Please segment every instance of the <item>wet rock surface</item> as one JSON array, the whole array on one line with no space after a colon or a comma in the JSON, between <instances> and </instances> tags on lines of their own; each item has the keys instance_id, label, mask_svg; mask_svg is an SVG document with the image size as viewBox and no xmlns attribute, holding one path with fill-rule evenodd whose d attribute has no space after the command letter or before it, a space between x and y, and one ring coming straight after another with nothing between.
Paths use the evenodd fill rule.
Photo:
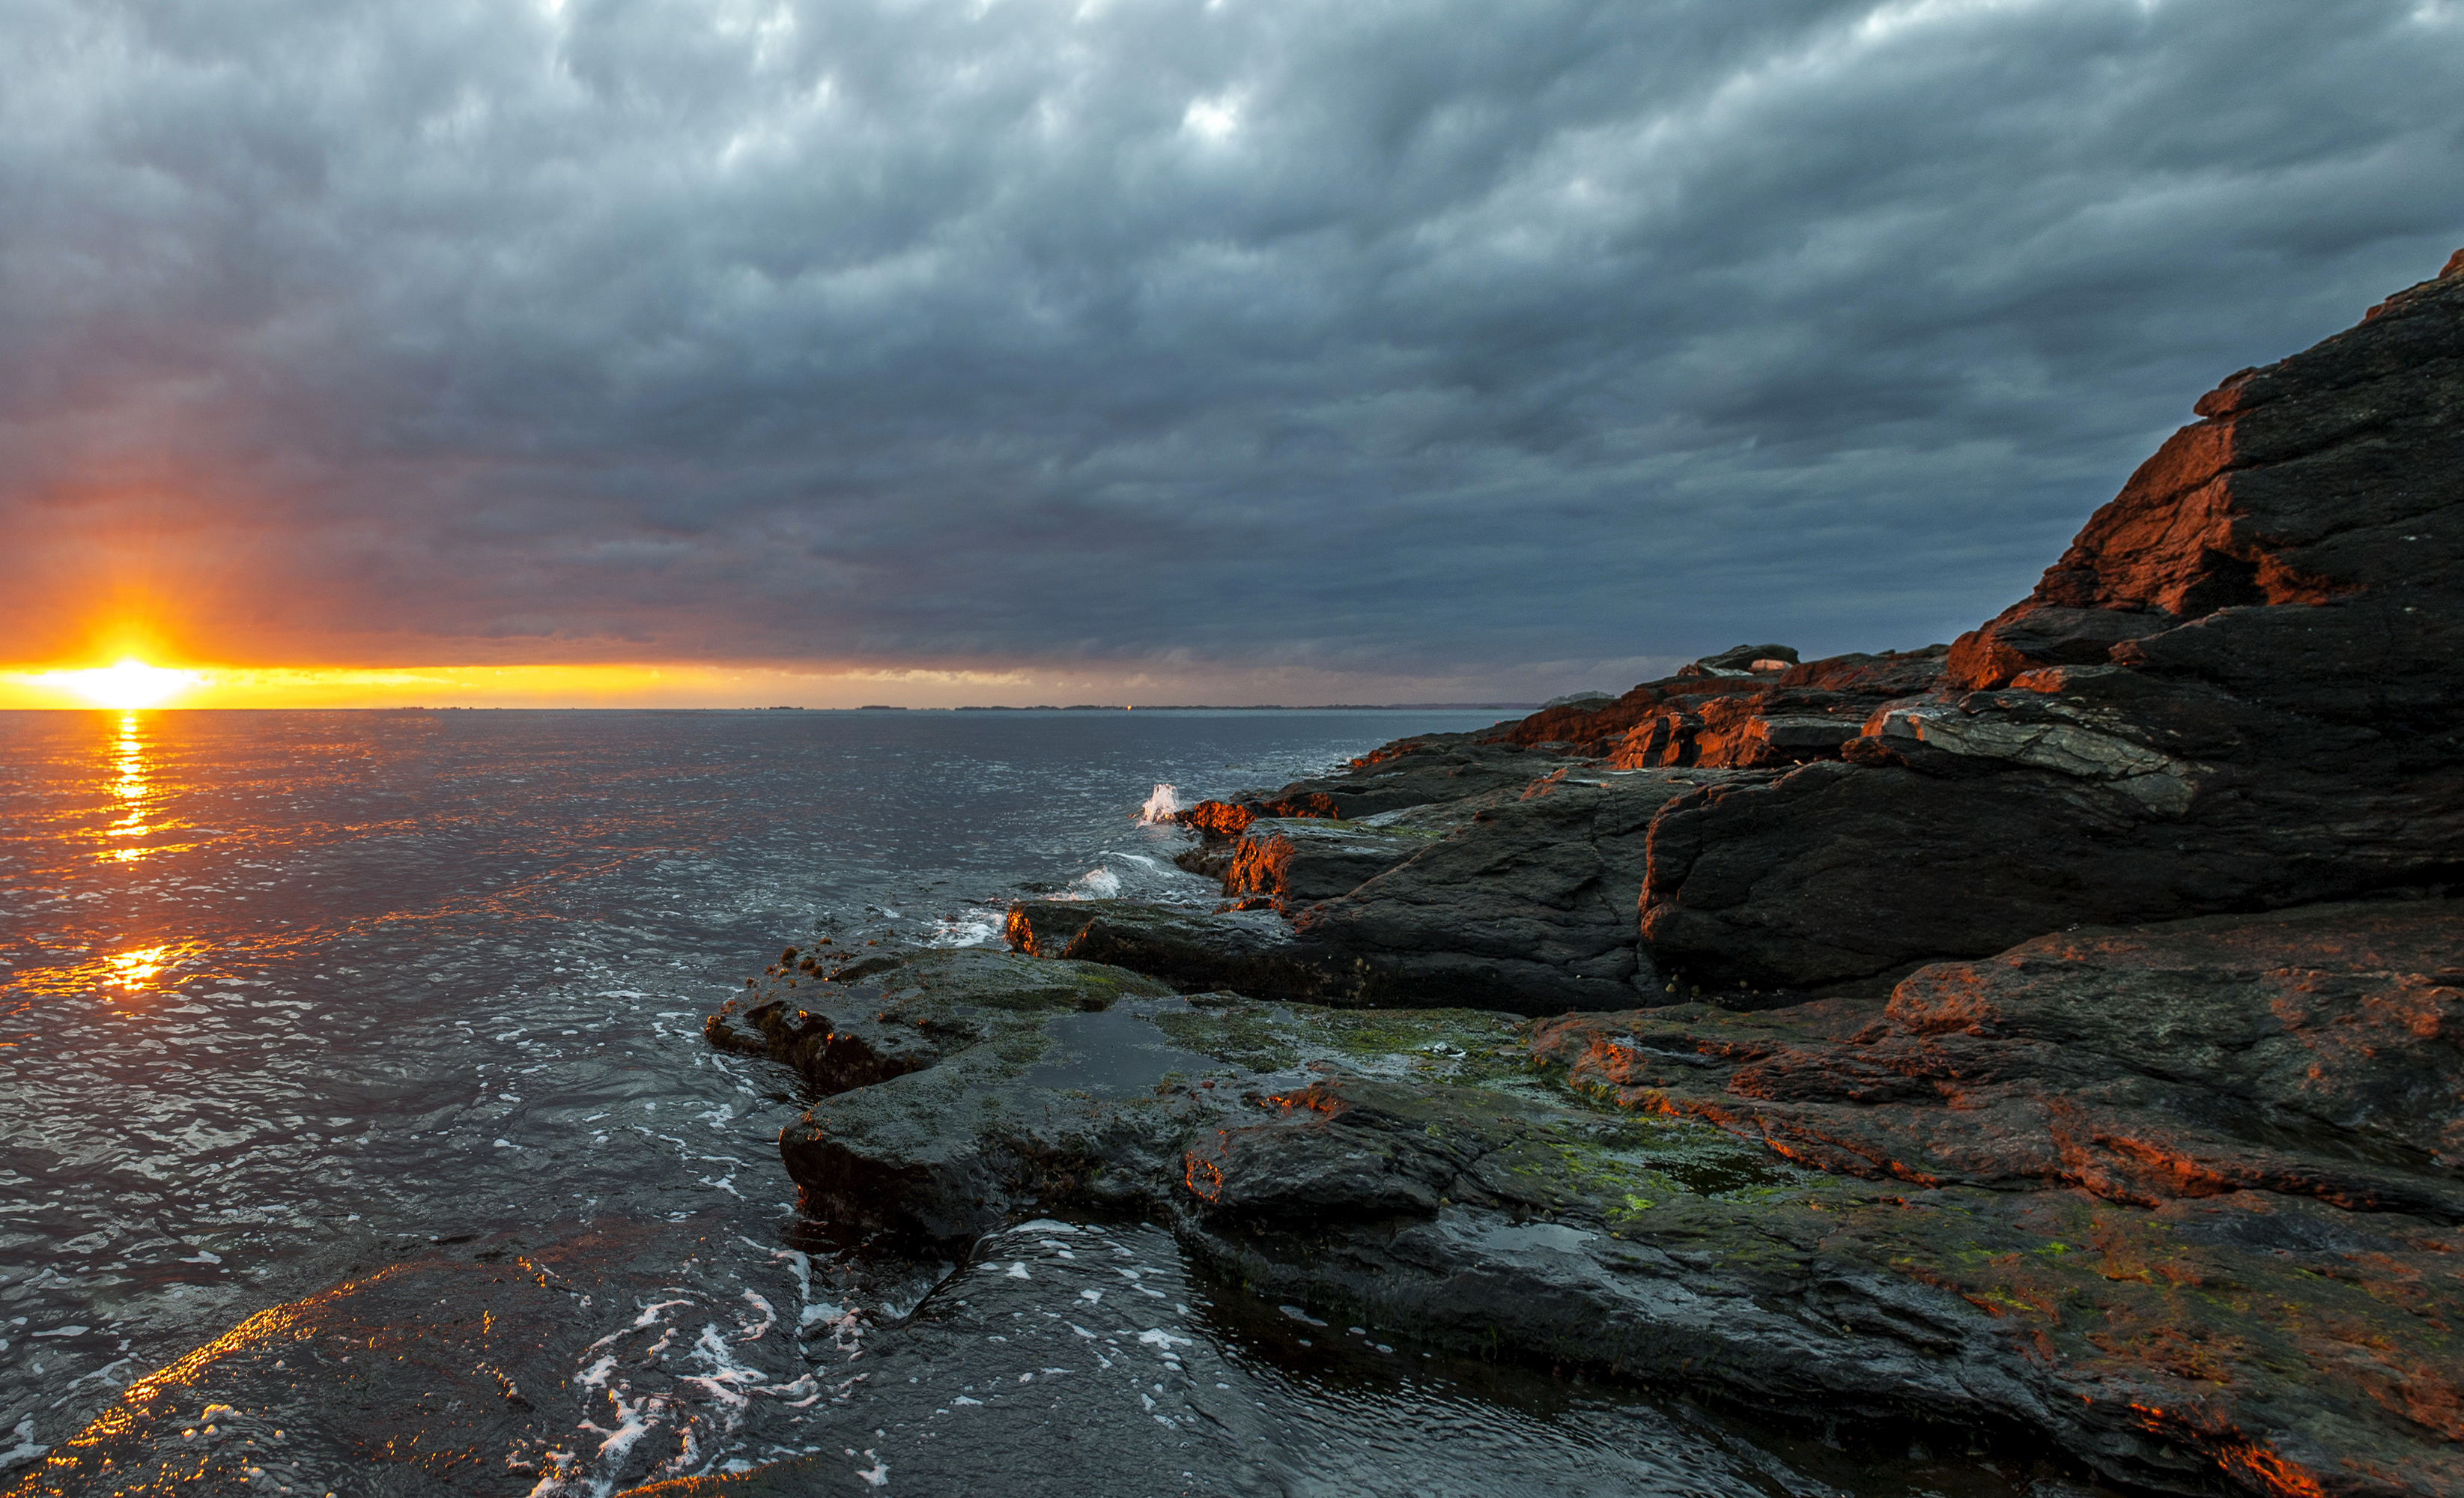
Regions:
<instances>
[{"instance_id":1,"label":"wet rock surface","mask_svg":"<svg viewBox=\"0 0 2464 1498\"><path fill-rule=\"evenodd\" d=\"M2128 1485L2189 1492L2219 1478L2260 1492L2443 1493L2459 1480L2453 1262L2464 1198L2451 1154L2464 1111L2464 925L2446 903L2418 901L2202 920L2044 938L1987 962L1928 967L1885 1002L1847 997L1751 1013L1696 1003L1525 1022L1496 1011L1338 1009L1220 995L1127 995L1100 1016L1060 1000L1013 1007L934 1068L823 1099L781 1142L808 1211L911 1242L966 1243L1037 1212L1145 1217L1251 1290L1334 1324L1358 1320L1466 1354L1483 1350L1705 1391L1765 1410L1814 1407L1873 1421L1945 1420L2052 1442L2070 1458ZM923 1019L931 960L902 1002Z\"/></svg>"},{"instance_id":2,"label":"wet rock surface","mask_svg":"<svg viewBox=\"0 0 2464 1498\"><path fill-rule=\"evenodd\" d=\"M1292 782L1278 791L1250 793L1226 801L1207 801L1179 814L1178 821L1211 838L1235 838L1257 818L1306 818L1360 819L1437 803L1457 802L1492 792L1515 790L1567 763L1569 758L1493 736L1463 733L1421 736L1396 741L1353 761L1346 772Z\"/></svg>"},{"instance_id":3,"label":"wet rock surface","mask_svg":"<svg viewBox=\"0 0 2464 1498\"><path fill-rule=\"evenodd\" d=\"M1130 900L1025 900L1012 905L1006 919L1006 939L1023 954L1127 967L1190 992L1227 987L1259 994L1320 995L1342 991L1356 975L1344 955L1301 939L1274 911L1210 910Z\"/></svg>"},{"instance_id":4,"label":"wet rock surface","mask_svg":"<svg viewBox=\"0 0 2464 1498\"><path fill-rule=\"evenodd\" d=\"M985 1237L967 1267L936 1289L892 1337L880 1338L848 1405L864 1422L838 1446L734 1477L680 1480L639 1490L647 1494L792 1495L882 1487L928 1492L1282 1494L1294 1493L1698 1495L1718 1498L1820 1492L2083 1498L2085 1491L2022 1461L1986 1466L1954 1439L1945 1455L1906 1456L1903 1440L1884 1459L1901 1469L1878 1482L1874 1451L1752 1435L1695 1404L1652 1401L1614 1385L1579 1385L1436 1354L1390 1327L1326 1320L1299 1305L1276 1306L1191 1267L1168 1233L1151 1225L1040 1219Z\"/></svg>"},{"instance_id":5,"label":"wet rock surface","mask_svg":"<svg viewBox=\"0 0 2464 1498\"><path fill-rule=\"evenodd\" d=\"M2464 1205L2454 1144L2464 1117L2464 915L2443 901L2320 909L2041 937L1986 962L1930 966L1902 982L1886 1005L1843 1000L1749 1016L1694 1006L1541 1023L1533 1051L1567 1064L1569 1083L1617 1106L1706 1120L1837 1176L1909 1182L1932 1204L1959 1199L1978 1234L1974 1252L1892 1248L1894 1266L1946 1284L2038 1341L2037 1365L2078 1393L2081 1421L2098 1420L2091 1384L2126 1398L2167 1445L2204 1452L2227 1475L2258 1491L2444 1492L2464 1482L2455 1262ZM1832 1245L1880 1254L1903 1229L1868 1215Z\"/></svg>"},{"instance_id":6,"label":"wet rock surface","mask_svg":"<svg viewBox=\"0 0 2464 1498\"><path fill-rule=\"evenodd\" d=\"M1482 789L1451 799L1411 804L1360 820L1250 818L1227 840L1226 908L1212 912L1125 900L1023 900L1011 907L1006 938L1018 951L1128 966L1188 989L1216 988L1344 1005L1470 1005L1531 1013L1628 1004L1663 981L1638 941L1636 910L1647 871L1647 832L1659 808L1690 789L1768 779L1768 773L1698 766L1620 771L1592 762L1510 754L1496 761L1522 770L1551 766L1537 778L1495 783L1490 776L1464 777ZM1199 831L1222 819L1208 804L1191 814ZM1452 789L1455 782L1421 782L1414 795ZM1359 774L1375 780L1379 765L1365 760Z\"/></svg>"}]
</instances>

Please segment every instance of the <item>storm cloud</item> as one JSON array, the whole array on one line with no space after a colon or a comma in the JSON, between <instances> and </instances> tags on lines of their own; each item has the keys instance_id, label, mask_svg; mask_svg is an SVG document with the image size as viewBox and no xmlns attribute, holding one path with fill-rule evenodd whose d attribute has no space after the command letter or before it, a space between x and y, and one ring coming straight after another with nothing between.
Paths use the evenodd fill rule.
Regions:
<instances>
[{"instance_id":1,"label":"storm cloud","mask_svg":"<svg viewBox=\"0 0 2464 1498\"><path fill-rule=\"evenodd\" d=\"M15 660L53 658L126 614L204 658L295 663L661 660L1001 671L1042 665L1193 683L1297 672L1356 690L1513 694L1608 686L1748 636L1828 650L1939 641L2011 601L2218 377L2314 342L2464 244L2464 5L2451 0L1644 0L1300 4L1267 0L918 3L5 0L0 46L0 624Z\"/></svg>"}]
</instances>

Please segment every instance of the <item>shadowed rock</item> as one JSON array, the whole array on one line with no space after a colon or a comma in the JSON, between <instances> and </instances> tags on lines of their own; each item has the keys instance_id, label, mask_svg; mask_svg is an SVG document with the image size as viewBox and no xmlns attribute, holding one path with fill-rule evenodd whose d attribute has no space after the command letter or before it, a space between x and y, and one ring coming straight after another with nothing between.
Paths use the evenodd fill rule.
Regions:
<instances>
[{"instance_id":1,"label":"shadowed rock","mask_svg":"<svg viewBox=\"0 0 2464 1498\"><path fill-rule=\"evenodd\" d=\"M1177 820L1212 840L1237 837L1257 817L1355 819L1519 787L1567 762L1560 755L1527 753L1521 744L1473 734L1446 734L1398 740L1356 760L1343 773L1295 782L1273 793L1251 793L1229 802L1209 800L1177 815Z\"/></svg>"},{"instance_id":2,"label":"shadowed rock","mask_svg":"<svg viewBox=\"0 0 2464 1498\"><path fill-rule=\"evenodd\" d=\"M1882 1002L1843 998L1752 1015L1694 1004L1524 1023L1475 1011L1369 1011L1253 1003L1229 995L1128 998L1089 1014L1103 970L1055 961L1031 1002L945 997L947 953L922 958L912 980L885 974L886 1019L979 1039L932 1067L828 1097L781 1139L809 1211L926 1238L961 1241L1033 1213L1098 1210L1148 1215L1259 1294L1456 1345L1689 1383L1767 1407L2022 1425L2115 1478L2162 1489L2424 1496L2458 1485L2457 1223L2464 1202L2452 1157L2464 1112L2464 927L2442 903L2346 907L2045 937L1985 962L1929 967Z\"/></svg>"},{"instance_id":3,"label":"shadowed rock","mask_svg":"<svg viewBox=\"0 0 2464 1498\"><path fill-rule=\"evenodd\" d=\"M2361 326L2267 369L2241 372L2198 404L2204 420L2178 432L2089 523L2031 596L1951 648L1945 690L1877 712L1840 757L1772 782L1673 802L1654 828L1640 930L1661 965L1709 987L1879 985L1929 958L1980 955L2077 921L2125 921L2299 904L2455 878L2464 848L2464 702L2451 677L2464 642L2464 275L2451 275L2392 297Z\"/></svg>"}]
</instances>

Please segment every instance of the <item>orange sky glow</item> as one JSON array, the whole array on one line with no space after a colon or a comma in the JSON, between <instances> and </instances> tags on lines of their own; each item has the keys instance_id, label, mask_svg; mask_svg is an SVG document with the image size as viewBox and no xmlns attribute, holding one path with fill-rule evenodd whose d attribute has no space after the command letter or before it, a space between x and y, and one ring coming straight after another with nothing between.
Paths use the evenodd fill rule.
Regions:
<instances>
[{"instance_id":1,"label":"orange sky glow","mask_svg":"<svg viewBox=\"0 0 2464 1498\"><path fill-rule=\"evenodd\" d=\"M365 669L159 666L129 655L105 664L41 666L0 671L0 709L172 708L209 709L442 707L850 707L877 703L926 707L1010 701L1034 682L1024 674L965 672L794 672L776 668L674 664L554 664Z\"/></svg>"},{"instance_id":2,"label":"orange sky glow","mask_svg":"<svg viewBox=\"0 0 2464 1498\"><path fill-rule=\"evenodd\" d=\"M809 666L692 662L493 663L421 666L233 665L125 649L61 662L0 664L0 711L57 709L668 708L695 709L1011 706L1413 702L1496 701L1492 683L1462 678L1388 678L1370 684L1342 672L1303 668L1225 671L1201 662L1164 661L1106 671L1031 663L943 668L815 663ZM1639 659L1617 663L1609 674L1621 680L1663 674L1666 663Z\"/></svg>"}]
</instances>

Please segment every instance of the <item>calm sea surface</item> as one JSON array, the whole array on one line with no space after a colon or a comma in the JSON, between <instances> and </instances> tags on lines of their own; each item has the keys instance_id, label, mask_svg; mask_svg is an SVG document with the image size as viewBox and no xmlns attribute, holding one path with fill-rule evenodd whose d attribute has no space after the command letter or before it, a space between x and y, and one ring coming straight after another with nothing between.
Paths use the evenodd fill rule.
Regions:
<instances>
[{"instance_id":1,"label":"calm sea surface","mask_svg":"<svg viewBox=\"0 0 2464 1498\"><path fill-rule=\"evenodd\" d=\"M717 1222L743 1262L697 1270L803 1307L790 1353L818 1368L896 1324L932 1280L826 1300L773 1143L801 1105L792 1075L705 1047L698 1022L780 947L816 930L958 944L995 939L1001 906L1024 888L1205 897L1133 812L1159 781L1195 797L1309 774L1403 733L1479 726L1494 716L1386 713L109 713L0 714L0 1460L21 1467L110 1403L118 1388L264 1308L429 1245L545 1223ZM1183 1301L1186 1331L1260 1417L1228 1491L1896 1493L1946 1489L1945 1479L1805 1458L1630 1402L1473 1389L1427 1362L1414 1377L1328 1373ZM829 1446L812 1404L730 1395L705 1416L608 1386L624 1425L579 1435L559 1489L581 1492ZM1113 1229L1164 1280L1188 1272L1153 1230ZM898 1482L897 1437L876 1432L849 1471ZM999 1490L1002 1451L934 1447ZM1142 1423L1101 1439L1148 1445L1169 1438ZM613 1327L659 1331L626 1306ZM2006 1490L1969 1471L1958 1491ZM705 1377L740 1393L752 1373Z\"/></svg>"}]
</instances>

